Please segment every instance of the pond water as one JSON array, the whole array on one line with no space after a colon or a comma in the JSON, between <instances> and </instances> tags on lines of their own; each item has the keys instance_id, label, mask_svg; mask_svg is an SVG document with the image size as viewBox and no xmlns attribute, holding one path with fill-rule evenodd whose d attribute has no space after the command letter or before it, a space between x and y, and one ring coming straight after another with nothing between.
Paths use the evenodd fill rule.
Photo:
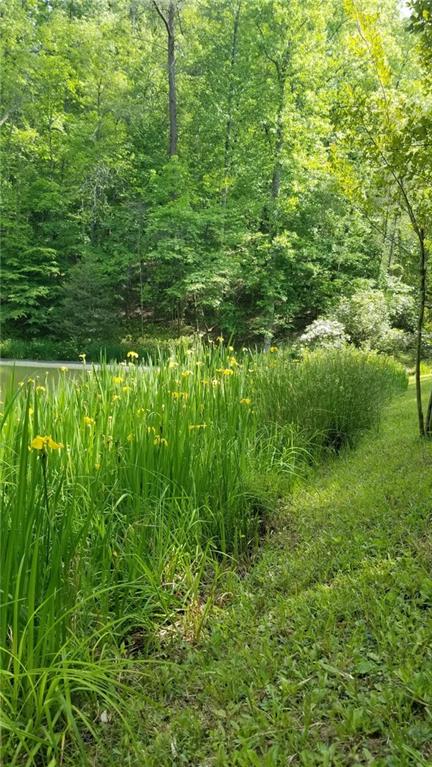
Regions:
<instances>
[{"instance_id":1,"label":"pond water","mask_svg":"<svg viewBox=\"0 0 432 767\"><path fill-rule=\"evenodd\" d=\"M91 366L84 366L78 363L58 362L43 362L28 360L0 360L0 391L4 391L12 379L17 383L30 377L42 383L51 381L55 382L61 373L61 368L66 367L71 375L81 375L84 370L91 370Z\"/></svg>"}]
</instances>

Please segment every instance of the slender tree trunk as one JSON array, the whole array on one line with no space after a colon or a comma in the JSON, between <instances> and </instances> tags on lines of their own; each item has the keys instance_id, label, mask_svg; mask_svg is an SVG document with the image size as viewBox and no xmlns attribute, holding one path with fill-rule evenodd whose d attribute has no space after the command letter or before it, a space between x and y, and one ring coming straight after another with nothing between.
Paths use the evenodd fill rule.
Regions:
<instances>
[{"instance_id":1,"label":"slender tree trunk","mask_svg":"<svg viewBox=\"0 0 432 767\"><path fill-rule=\"evenodd\" d=\"M227 119L225 133L224 156L224 178L223 201L223 206L226 207L228 192L228 185L226 180L231 164L231 140L233 121L232 108L233 110L234 89L233 74L237 56L239 26L241 6L242 0L238 1L234 17L232 40L230 62L230 74L231 74L228 94L227 115Z\"/></svg>"},{"instance_id":2,"label":"slender tree trunk","mask_svg":"<svg viewBox=\"0 0 432 767\"><path fill-rule=\"evenodd\" d=\"M176 81L175 39L175 4L174 0L170 0L168 11L168 70L169 92L169 156L172 157L177 154L177 142L178 138L177 127L177 104Z\"/></svg>"},{"instance_id":3,"label":"slender tree trunk","mask_svg":"<svg viewBox=\"0 0 432 767\"><path fill-rule=\"evenodd\" d=\"M279 100L276 123L276 138L273 169L271 187L271 196L273 203L278 199L280 191L281 176L282 168L281 157L284 144L283 115L285 88L285 75L281 75L279 78Z\"/></svg>"},{"instance_id":4,"label":"slender tree trunk","mask_svg":"<svg viewBox=\"0 0 432 767\"><path fill-rule=\"evenodd\" d=\"M425 245L425 234L423 228L418 228L417 233L419 241L419 307L417 323L415 375L417 407L419 432L421 437L426 436L426 430L422 400L422 393L420 369L422 357L422 344L423 328L426 298L426 271L427 255Z\"/></svg>"},{"instance_id":5,"label":"slender tree trunk","mask_svg":"<svg viewBox=\"0 0 432 767\"><path fill-rule=\"evenodd\" d=\"M276 121L276 139L274 153L274 160L271 184L271 198L270 227L272 241L277 234L277 224L275 220L276 206L280 193L280 189L282 173L282 155L285 138L284 134L283 115L285 96L286 70L278 67L279 96L279 100ZM274 332L275 312L276 314L274 297L270 302L268 314L268 327L264 339L264 352L268 351L272 342Z\"/></svg>"},{"instance_id":6,"label":"slender tree trunk","mask_svg":"<svg viewBox=\"0 0 432 767\"><path fill-rule=\"evenodd\" d=\"M167 15L165 16L157 2L153 0L153 5L164 24L167 32L168 52L167 62L168 84L169 89L168 102L169 124L169 133L168 152L170 158L177 154L178 132L177 123L177 103L176 80L175 37L175 22L176 0L169 0Z\"/></svg>"},{"instance_id":7,"label":"slender tree trunk","mask_svg":"<svg viewBox=\"0 0 432 767\"><path fill-rule=\"evenodd\" d=\"M388 257L387 268L388 272L391 268L393 263L393 259L396 239L398 234L397 228L399 216L397 212L396 212L394 217L393 226L390 242Z\"/></svg>"}]
</instances>

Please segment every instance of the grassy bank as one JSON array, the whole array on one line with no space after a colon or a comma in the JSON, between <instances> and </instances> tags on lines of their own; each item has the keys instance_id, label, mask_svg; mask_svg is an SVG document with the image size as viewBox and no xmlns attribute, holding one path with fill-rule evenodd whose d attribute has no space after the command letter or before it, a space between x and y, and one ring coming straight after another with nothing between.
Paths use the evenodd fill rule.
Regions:
<instances>
[{"instance_id":1,"label":"grassy bank","mask_svg":"<svg viewBox=\"0 0 432 767\"><path fill-rule=\"evenodd\" d=\"M110 340L100 341L88 339L84 341L77 341L73 339L56 340L43 337L34 339L4 338L0 340L0 357L5 359L47 361L77 361L84 352L88 362L99 363L101 358L108 361L115 360L120 361L124 359L127 352L131 347L139 353L141 360L146 361L151 357L163 355L167 358L170 353L178 349L186 348L192 344L193 336L188 336L176 338L164 337L156 334L140 337L132 342L130 337L120 340Z\"/></svg>"},{"instance_id":2,"label":"grassy bank","mask_svg":"<svg viewBox=\"0 0 432 767\"><path fill-rule=\"evenodd\" d=\"M108 746L88 749L93 764L105 767L119 763L157 767L179 765L242 767L297 765L368 765L402 767L432 764L432 535L432 445L419 442L416 432L414 391L412 387L389 408L380 434L366 438L355 452L343 452L337 460L326 464L307 485L302 484L281 508L258 559L246 577L233 576L219 595L219 602L205 636L195 645L181 624L160 640L160 662L130 701L130 718L135 740L127 746L115 720L105 729Z\"/></svg>"},{"instance_id":3,"label":"grassy bank","mask_svg":"<svg viewBox=\"0 0 432 767\"><path fill-rule=\"evenodd\" d=\"M289 491L297 474L331 451L342 449L378 423L383 404L406 384L404 373L393 361L353 351L316 353L295 364L283 358L276 350L265 356L234 357L233 350L221 344L215 349L196 348L144 373L135 367L131 353L128 365L102 369L72 381L64 369L60 383L29 381L6 392L2 418L2 583L1 624L3 759L9 765L55 765L63 763L73 742L82 749L79 758L85 764L86 744L99 741L102 725L120 726L127 738L132 737L129 720L129 684L142 673L142 661L153 663L161 644L177 636L177 627L196 642L201 637L209 615L228 589L233 569L254 551L273 518L278 495Z\"/></svg>"}]
</instances>

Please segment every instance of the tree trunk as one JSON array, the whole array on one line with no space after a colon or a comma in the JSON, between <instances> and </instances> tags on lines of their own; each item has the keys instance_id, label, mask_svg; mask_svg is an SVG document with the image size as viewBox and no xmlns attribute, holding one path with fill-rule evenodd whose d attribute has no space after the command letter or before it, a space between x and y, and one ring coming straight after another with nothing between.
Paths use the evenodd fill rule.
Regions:
<instances>
[{"instance_id":1,"label":"tree trunk","mask_svg":"<svg viewBox=\"0 0 432 767\"><path fill-rule=\"evenodd\" d=\"M177 105L176 82L175 40L175 5L174 0L170 0L168 12L168 70L169 92L169 156L172 157L177 154Z\"/></svg>"},{"instance_id":2,"label":"tree trunk","mask_svg":"<svg viewBox=\"0 0 432 767\"><path fill-rule=\"evenodd\" d=\"M281 174L282 169L281 158L284 142L283 119L284 98L285 90L285 76L279 80L280 93L276 124L276 138L273 169L271 187L271 196L273 203L277 200L280 192Z\"/></svg>"},{"instance_id":3,"label":"tree trunk","mask_svg":"<svg viewBox=\"0 0 432 767\"><path fill-rule=\"evenodd\" d=\"M422 341L424 317L426 300L426 267L427 257L425 245L425 234L423 228L419 228L416 232L419 240L419 307L417 323L415 375L417 408L419 432L421 437L426 436L426 431L422 400L422 393L420 369L422 354Z\"/></svg>"},{"instance_id":4,"label":"tree trunk","mask_svg":"<svg viewBox=\"0 0 432 767\"><path fill-rule=\"evenodd\" d=\"M228 188L226 178L230 168L231 139L233 120L232 110L234 95L234 91L233 74L237 56L238 38L241 4L241 0L239 0L235 13L234 18L232 40L230 61L231 75L228 94L227 115L227 119L225 133L224 156L224 179L223 202L224 208L227 202Z\"/></svg>"},{"instance_id":5,"label":"tree trunk","mask_svg":"<svg viewBox=\"0 0 432 767\"><path fill-rule=\"evenodd\" d=\"M169 131L168 153L170 158L177 154L178 133L177 124L177 104L176 81L175 39L175 24L176 0L169 0L168 11L166 17L162 12L156 0L153 0L153 4L167 31L168 50L167 65L169 94L168 97Z\"/></svg>"},{"instance_id":6,"label":"tree trunk","mask_svg":"<svg viewBox=\"0 0 432 767\"><path fill-rule=\"evenodd\" d=\"M277 203L280 193L280 189L282 173L282 154L284 147L285 136L284 135L283 114L285 98L286 68L278 68L279 100L276 121L276 138L274 154L274 160L271 184L271 200L270 225L270 232L272 243L278 232L277 217ZM267 352L271 345L274 334L274 327L276 310L274 297L270 304L268 313L267 328L264 339L264 351Z\"/></svg>"}]
</instances>

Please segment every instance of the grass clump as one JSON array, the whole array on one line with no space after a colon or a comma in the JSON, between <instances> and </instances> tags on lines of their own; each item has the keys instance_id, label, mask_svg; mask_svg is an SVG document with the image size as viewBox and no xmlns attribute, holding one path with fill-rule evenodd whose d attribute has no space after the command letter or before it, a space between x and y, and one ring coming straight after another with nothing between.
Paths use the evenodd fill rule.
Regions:
<instances>
[{"instance_id":1,"label":"grass clump","mask_svg":"<svg viewBox=\"0 0 432 767\"><path fill-rule=\"evenodd\" d=\"M305 354L298 363L277 364L261 367L257 376L257 394L260 399L260 408L265 421L275 422L282 426L286 424L295 424L306 439L316 449L331 448L337 451L345 445L352 446L365 431L378 425L383 406L395 390L406 388L408 379L402 366L390 358L353 349L342 351L335 350L317 351Z\"/></svg>"},{"instance_id":2,"label":"grass clump","mask_svg":"<svg viewBox=\"0 0 432 767\"><path fill-rule=\"evenodd\" d=\"M128 365L106 366L73 379L65 369L56 385L28 380L19 387L11 383L3 404L1 450L2 487L1 506L1 533L4 562L1 573L0 642L2 665L3 758L10 764L58 764L69 736L83 746L83 739L94 735L97 712L103 705L122 713L117 702L132 655L150 656L160 631L188 612L194 619L194 630L198 636L213 598L211 583L228 563L238 560L258 542L267 486L254 480L259 470L264 476L282 474L290 481L303 458L319 455L324 445L335 446L335 429L349 444L359 432L375 423L384 400L404 385L404 373L390 361L349 351L313 355L293 364L277 353L239 358L221 343L217 348L186 350L145 370L134 364L135 353L130 351ZM327 390L336 387L337 396Z\"/></svg>"}]
</instances>

